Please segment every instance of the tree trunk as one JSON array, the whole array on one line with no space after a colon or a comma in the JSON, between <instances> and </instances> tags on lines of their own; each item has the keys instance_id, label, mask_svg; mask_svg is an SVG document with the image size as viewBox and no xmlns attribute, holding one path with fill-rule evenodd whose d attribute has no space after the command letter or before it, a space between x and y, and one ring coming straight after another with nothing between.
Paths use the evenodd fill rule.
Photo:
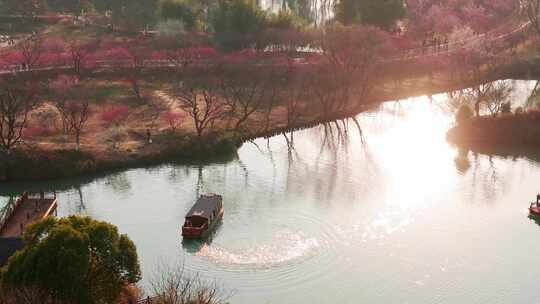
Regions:
<instances>
[{"instance_id":1,"label":"tree trunk","mask_svg":"<svg viewBox=\"0 0 540 304\"><path fill-rule=\"evenodd\" d=\"M80 150L80 132L78 129L76 132L76 149L79 150Z\"/></svg>"},{"instance_id":2,"label":"tree trunk","mask_svg":"<svg viewBox=\"0 0 540 304\"><path fill-rule=\"evenodd\" d=\"M140 100L141 100L140 89L137 81L134 80L132 83L133 90L135 94L137 99Z\"/></svg>"}]
</instances>

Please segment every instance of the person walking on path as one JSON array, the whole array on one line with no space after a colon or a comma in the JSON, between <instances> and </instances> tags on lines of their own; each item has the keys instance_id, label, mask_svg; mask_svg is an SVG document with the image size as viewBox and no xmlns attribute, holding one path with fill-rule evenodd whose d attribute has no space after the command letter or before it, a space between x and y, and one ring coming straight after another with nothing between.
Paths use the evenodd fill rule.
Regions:
<instances>
[{"instance_id":1,"label":"person walking on path","mask_svg":"<svg viewBox=\"0 0 540 304\"><path fill-rule=\"evenodd\" d=\"M147 129L146 131L147 139L147 143L150 144L152 143L151 133L150 129Z\"/></svg>"}]
</instances>

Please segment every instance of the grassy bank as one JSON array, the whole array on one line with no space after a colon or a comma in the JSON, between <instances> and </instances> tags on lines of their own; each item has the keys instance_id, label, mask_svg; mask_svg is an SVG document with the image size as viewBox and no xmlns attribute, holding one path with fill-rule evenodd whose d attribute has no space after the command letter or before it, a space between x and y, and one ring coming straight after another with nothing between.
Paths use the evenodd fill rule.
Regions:
<instances>
[{"instance_id":1,"label":"grassy bank","mask_svg":"<svg viewBox=\"0 0 540 304\"><path fill-rule=\"evenodd\" d=\"M235 135L200 139L188 138L180 138L170 141L170 145L160 148L158 153L125 153L119 152L110 154L105 157L98 157L89 151L63 150L21 149L13 151L10 155L4 155L0 161L0 182L13 181L36 180L70 177L82 175L91 175L128 168L141 167L162 163L166 161L194 162L201 161L221 161L233 159L236 155L237 148L242 144Z\"/></svg>"}]
</instances>

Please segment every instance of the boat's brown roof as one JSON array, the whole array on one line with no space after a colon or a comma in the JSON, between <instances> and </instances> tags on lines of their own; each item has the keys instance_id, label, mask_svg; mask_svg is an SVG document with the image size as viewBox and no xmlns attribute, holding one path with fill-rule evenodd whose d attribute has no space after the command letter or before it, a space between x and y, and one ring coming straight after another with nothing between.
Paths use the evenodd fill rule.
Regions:
<instances>
[{"instance_id":1,"label":"boat's brown roof","mask_svg":"<svg viewBox=\"0 0 540 304\"><path fill-rule=\"evenodd\" d=\"M192 217L194 216L209 219L213 211L221 208L222 202L222 195L208 194L210 195L202 195L197 201L187 214L186 218Z\"/></svg>"}]
</instances>

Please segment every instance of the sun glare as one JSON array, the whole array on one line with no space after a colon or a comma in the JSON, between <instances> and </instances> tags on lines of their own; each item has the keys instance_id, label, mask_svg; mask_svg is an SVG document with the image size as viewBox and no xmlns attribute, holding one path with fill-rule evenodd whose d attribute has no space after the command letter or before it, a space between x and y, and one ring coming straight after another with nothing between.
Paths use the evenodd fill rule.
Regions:
<instances>
[{"instance_id":1,"label":"sun glare","mask_svg":"<svg viewBox=\"0 0 540 304\"><path fill-rule=\"evenodd\" d=\"M440 103L444 96L437 96L431 99L426 96L413 98L410 102L385 105L384 115L393 117L384 117L387 119L392 118L396 120L379 136L374 136L371 145L376 151L375 155L381 160L380 164L389 176L388 188L391 192L392 200L398 201L401 206L420 203L418 199L418 194L423 192L426 197L434 190L445 186L450 182L455 170L450 160L455 156L455 150L446 142L445 133L451 121L442 109L438 112L433 110L435 104ZM400 116L402 112L407 114Z\"/></svg>"}]
</instances>

